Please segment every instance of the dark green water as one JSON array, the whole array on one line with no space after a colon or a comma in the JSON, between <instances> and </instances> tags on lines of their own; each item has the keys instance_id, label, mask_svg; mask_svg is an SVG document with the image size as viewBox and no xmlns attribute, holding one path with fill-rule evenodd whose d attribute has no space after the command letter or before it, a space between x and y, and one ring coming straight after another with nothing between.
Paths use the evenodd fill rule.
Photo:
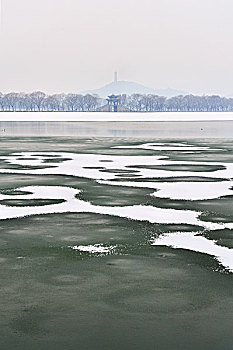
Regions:
<instances>
[{"instance_id":1,"label":"dark green water","mask_svg":"<svg viewBox=\"0 0 233 350\"><path fill-rule=\"evenodd\" d=\"M66 213L19 217L0 221L0 323L1 329L0 348L6 350L74 349L101 350L149 349L168 350L233 350L233 275L212 256L193 251L162 246L152 246L150 240L166 232L199 231L200 227L182 224L161 224L132 220L122 217L92 213ZM186 201L151 196L155 189L112 186L97 183L94 179L77 176L32 174L25 173L31 167L9 164L1 158L0 169L19 170L23 172L0 174L0 194L12 194L12 199L0 204L17 207L54 205L54 198L49 201L16 199L13 189L28 186L62 186L82 190L78 198L97 206L122 206L145 205L161 208L201 211L205 221L215 222L233 222L233 195L207 200ZM45 156L50 152L84 153L127 156L162 156L160 151L137 149L119 149L111 147L122 145L137 145L146 142L162 142L155 140L85 138L15 138L0 139L0 156L6 157L16 152L43 152ZM213 149L191 153L165 151L162 155L173 161L189 161L206 162L205 166L180 166L179 171L198 171L198 176L192 177L193 182L203 181L202 172L212 173L220 168L209 163L215 162L232 164L233 158L233 144L231 140L195 140L190 143L198 147L208 146ZM233 233L229 228L215 231L203 230L202 235L225 247L233 248ZM93 245L100 243L118 248L107 255L92 254L71 249L75 245ZM129 167L129 173L116 168L120 181L141 181ZM206 183L224 179L205 178ZM165 141L165 144L176 145L177 141ZM192 179L187 175L181 179L186 182ZM153 178L153 182L163 182L162 178ZM179 177L165 181L182 181ZM103 173L109 170L103 162ZM171 171L178 171L174 166ZM56 158L52 163L57 164Z\"/></svg>"}]
</instances>

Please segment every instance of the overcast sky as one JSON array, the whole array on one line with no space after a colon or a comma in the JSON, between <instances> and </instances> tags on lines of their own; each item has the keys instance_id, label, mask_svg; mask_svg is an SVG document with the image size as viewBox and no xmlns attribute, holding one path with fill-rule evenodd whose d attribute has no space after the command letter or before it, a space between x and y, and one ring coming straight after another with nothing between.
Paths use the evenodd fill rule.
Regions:
<instances>
[{"instance_id":1,"label":"overcast sky","mask_svg":"<svg viewBox=\"0 0 233 350\"><path fill-rule=\"evenodd\" d=\"M163 88L170 87L198 94L218 93L233 96L233 0L1 0L2 4L2 12L0 56L0 91L25 91L42 90L49 93L62 92L78 92L100 87L113 79L113 72L117 69L120 80L136 81L153 88Z\"/></svg>"}]
</instances>

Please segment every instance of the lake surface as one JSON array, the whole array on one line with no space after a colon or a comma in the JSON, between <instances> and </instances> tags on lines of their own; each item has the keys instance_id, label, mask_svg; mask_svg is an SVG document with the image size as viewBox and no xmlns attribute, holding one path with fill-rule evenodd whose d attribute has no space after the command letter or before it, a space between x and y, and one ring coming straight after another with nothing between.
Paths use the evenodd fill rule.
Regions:
<instances>
[{"instance_id":1,"label":"lake surface","mask_svg":"<svg viewBox=\"0 0 233 350\"><path fill-rule=\"evenodd\" d=\"M88 112L84 113L76 112L71 113L63 112L0 112L0 136L63 136L88 137L92 136L103 137L111 137L172 138L232 138L233 132L233 113L229 112L203 113L187 112L167 113L104 113Z\"/></svg>"},{"instance_id":2,"label":"lake surface","mask_svg":"<svg viewBox=\"0 0 233 350\"><path fill-rule=\"evenodd\" d=\"M195 349L232 350L233 294L233 141L229 139L201 139L144 137L97 137L35 136L39 125L28 125L28 137L18 137L23 125L12 124L11 134L0 138L0 247L1 349L130 349L159 349L166 350Z\"/></svg>"},{"instance_id":3,"label":"lake surface","mask_svg":"<svg viewBox=\"0 0 233 350\"><path fill-rule=\"evenodd\" d=\"M112 121L108 122L91 122L0 122L0 137L15 136L43 136L82 137L96 136L94 137L110 137L159 138L170 138L174 139L195 138L226 138L231 139L233 134L233 121L195 121L153 122L116 122Z\"/></svg>"}]
</instances>

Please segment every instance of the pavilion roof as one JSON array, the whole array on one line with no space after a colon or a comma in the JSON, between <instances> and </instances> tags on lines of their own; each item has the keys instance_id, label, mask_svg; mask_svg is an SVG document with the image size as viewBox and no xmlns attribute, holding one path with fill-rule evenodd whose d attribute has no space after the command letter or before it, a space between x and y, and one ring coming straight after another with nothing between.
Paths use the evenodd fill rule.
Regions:
<instances>
[{"instance_id":1,"label":"pavilion roof","mask_svg":"<svg viewBox=\"0 0 233 350\"><path fill-rule=\"evenodd\" d=\"M117 99L121 96L117 95L111 94L113 95L109 95L108 98L112 99L115 98L113 99Z\"/></svg>"}]
</instances>

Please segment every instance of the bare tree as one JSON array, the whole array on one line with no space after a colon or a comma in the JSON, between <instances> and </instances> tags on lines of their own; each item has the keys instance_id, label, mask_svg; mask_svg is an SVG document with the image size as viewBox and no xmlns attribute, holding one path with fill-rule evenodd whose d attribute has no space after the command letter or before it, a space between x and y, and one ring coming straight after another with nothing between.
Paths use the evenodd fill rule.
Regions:
<instances>
[{"instance_id":1,"label":"bare tree","mask_svg":"<svg viewBox=\"0 0 233 350\"><path fill-rule=\"evenodd\" d=\"M35 107L35 110L41 111L42 106L46 96L44 92L38 91L31 93L30 96L31 100Z\"/></svg>"}]
</instances>

